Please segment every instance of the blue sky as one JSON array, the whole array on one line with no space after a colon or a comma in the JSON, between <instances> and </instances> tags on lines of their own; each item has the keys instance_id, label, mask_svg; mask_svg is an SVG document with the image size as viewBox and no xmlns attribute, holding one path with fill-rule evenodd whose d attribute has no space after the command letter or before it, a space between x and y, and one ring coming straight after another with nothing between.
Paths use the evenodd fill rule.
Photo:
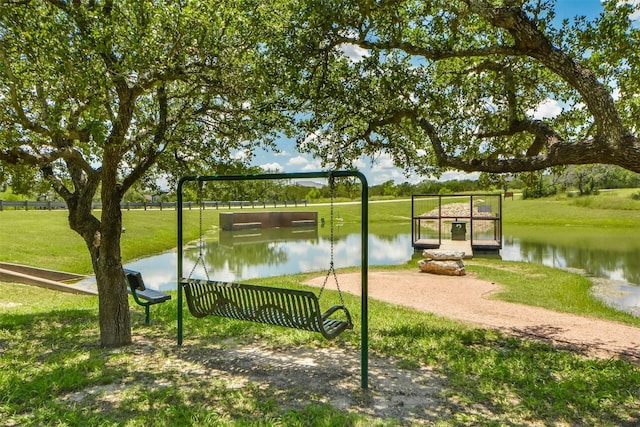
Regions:
<instances>
[{"instance_id":1,"label":"blue sky","mask_svg":"<svg viewBox=\"0 0 640 427\"><path fill-rule=\"evenodd\" d=\"M296 172L317 171L321 170L320 161L306 154L300 154L295 149L295 141L283 139L278 142L281 153L258 151L251 164L273 171L286 172ZM389 157L381 156L373 162L368 158L361 158L355 164L361 172L365 174L370 185L380 184L389 180L399 183L407 181L416 183L424 179L436 179L432 177L428 177L413 175L405 178L401 169L394 167L393 163ZM584 15L590 18L596 17L603 11L601 0L557 0L556 12L558 19L571 18L577 15ZM561 108L551 100L543 105L534 113L537 118L557 114ZM441 180L476 178L477 174L469 175L461 172L449 171L442 175Z\"/></svg>"}]
</instances>

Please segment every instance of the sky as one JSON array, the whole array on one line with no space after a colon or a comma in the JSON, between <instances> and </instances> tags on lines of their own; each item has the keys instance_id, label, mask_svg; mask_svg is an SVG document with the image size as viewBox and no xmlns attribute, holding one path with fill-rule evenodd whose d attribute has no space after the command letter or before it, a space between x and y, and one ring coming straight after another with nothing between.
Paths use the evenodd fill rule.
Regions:
<instances>
[{"instance_id":1,"label":"sky","mask_svg":"<svg viewBox=\"0 0 640 427\"><path fill-rule=\"evenodd\" d=\"M270 171L287 172L309 172L322 170L320 161L307 154L300 154L295 149L295 140L282 139L277 142L281 153L276 153L259 150L251 164ZM406 181L416 183L426 179L437 179L433 177L413 175L408 177L404 175L402 170L394 166L390 157L383 155L373 161L363 157L354 164L367 178L369 185L376 185L391 180L398 184ZM557 0L556 13L558 19L571 18L577 15L583 15L589 18L595 18L603 11L601 0ZM532 113L536 118L549 117L561 112L561 107L552 100L548 100ZM457 171L447 171L438 180L443 181L457 179L476 179L479 174L468 174ZM639 3L640 0L631 0Z\"/></svg>"}]
</instances>

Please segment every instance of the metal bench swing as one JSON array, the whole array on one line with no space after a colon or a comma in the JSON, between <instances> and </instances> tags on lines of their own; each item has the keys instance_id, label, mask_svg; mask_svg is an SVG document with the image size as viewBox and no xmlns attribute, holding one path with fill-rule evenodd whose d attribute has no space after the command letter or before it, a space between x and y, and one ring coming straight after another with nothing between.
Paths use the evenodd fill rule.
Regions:
<instances>
[{"instance_id":1,"label":"metal bench swing","mask_svg":"<svg viewBox=\"0 0 640 427\"><path fill-rule=\"evenodd\" d=\"M187 278L181 278L179 282L187 301L189 310L193 316L200 318L210 315L274 325L321 333L327 339L333 339L347 329L353 329L352 318L344 303L334 267L334 209L333 198L334 177L329 175L331 192L330 225L330 264L323 284L318 295L310 291L297 290L232 282L222 282L209 279L203 255L203 241L202 218L203 203L201 199L202 181L198 193L200 213L199 256ZM340 299L340 304L331 307L323 313L320 308L320 298L326 286L330 276L333 276ZM203 267L207 279L192 279L194 271L200 262Z\"/></svg>"}]
</instances>

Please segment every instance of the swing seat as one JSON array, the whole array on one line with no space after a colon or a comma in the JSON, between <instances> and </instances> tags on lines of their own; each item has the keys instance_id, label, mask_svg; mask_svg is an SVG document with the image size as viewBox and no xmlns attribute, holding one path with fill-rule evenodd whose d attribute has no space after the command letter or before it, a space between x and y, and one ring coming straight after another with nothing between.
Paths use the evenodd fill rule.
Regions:
<instances>
[{"instance_id":1,"label":"swing seat","mask_svg":"<svg viewBox=\"0 0 640 427\"><path fill-rule=\"evenodd\" d=\"M192 315L199 318L210 315L287 327L321 333L326 339L333 339L346 329L353 329L351 315L343 305L335 305L325 312L321 313L318 299L314 292L245 284L184 278L179 281L184 290L189 309ZM337 320L329 317L339 311L343 312L346 320Z\"/></svg>"}]
</instances>

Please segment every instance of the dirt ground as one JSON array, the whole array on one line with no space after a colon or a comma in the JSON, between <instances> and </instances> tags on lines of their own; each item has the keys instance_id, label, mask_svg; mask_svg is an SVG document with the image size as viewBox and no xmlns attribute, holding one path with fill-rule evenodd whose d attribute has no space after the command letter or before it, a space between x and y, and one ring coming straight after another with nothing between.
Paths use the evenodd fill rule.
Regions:
<instances>
[{"instance_id":1,"label":"dirt ground","mask_svg":"<svg viewBox=\"0 0 640 427\"><path fill-rule=\"evenodd\" d=\"M640 361L640 329L614 322L590 318L533 307L490 299L490 295L501 289L497 284L477 279L473 275L459 276L444 276L412 271L391 271L389 272L369 272L368 287L369 297L458 320L483 327L496 329L514 335L548 342L560 348L567 348L591 357L604 357L621 356L631 360ZM360 273L339 274L338 278L341 290L360 295L361 286ZM307 284L321 286L324 278L319 276Z\"/></svg>"},{"instance_id":2,"label":"dirt ground","mask_svg":"<svg viewBox=\"0 0 640 427\"><path fill-rule=\"evenodd\" d=\"M472 405L450 401L441 393L447 382L447 377L427 367L407 370L399 368L397 361L370 354L368 368L369 388L365 394L360 389L361 376L360 349L356 347L351 351L331 347L310 351L306 348L275 349L267 346L231 346L220 349L220 358L212 357L217 362L204 369L220 370L219 375L225 377L234 376L240 388L246 380L277 390L289 396L285 405L293 407L310 403L328 403L344 410L383 418L392 417L407 425L428 424L449 419L459 412L489 424L508 425L513 421L478 402ZM608 321L598 320L490 299L490 295L499 290L499 285L478 279L470 275L459 277L433 275L416 271L369 272L368 289L369 297L413 308L487 328L492 328L521 337L543 341L558 347L581 353L589 357L621 357L640 362L640 329ZM342 290L359 295L361 286L360 273L345 273L337 275ZM199 359L197 352L190 356L190 346L186 342L180 360ZM308 284L322 287L324 275L311 280ZM293 400L291 390L305 390ZM522 421L519 425L546 425L542 423Z\"/></svg>"},{"instance_id":3,"label":"dirt ground","mask_svg":"<svg viewBox=\"0 0 640 427\"><path fill-rule=\"evenodd\" d=\"M249 386L268 389L280 404L289 408L301 407L310 403L327 403L345 411L385 418L393 417L403 425L431 424L453 418L457 412L486 424L540 426L549 424L529 420L516 423L490 406L484 406L481 402L467 403L453 401L442 395L448 379L429 367L402 370L396 360L369 355L367 392L361 390L361 357L359 348L345 349L330 347L311 350L305 347L280 349L269 345L244 344L233 341L212 344L203 349L196 339L190 339L187 334L184 345L179 347L165 338L147 337L148 342L137 340L133 350L144 359L156 348L164 348L159 365L169 365L177 372L174 382L163 373L163 383L150 383L149 387L167 387L173 382L187 388L206 388L208 381L223 380L228 388L242 389ZM471 276L453 277L406 271L380 272L369 272L369 297L413 308L487 328L492 328L528 339L539 340L592 357L621 357L640 362L640 329L612 322L593 319L489 299L490 295L500 289L498 285ZM96 387L67 395L62 400L79 405L95 396L101 399L115 400L132 385L125 383ZM360 294L360 273L338 274L341 290ZM146 365L141 363L139 375L145 378L153 378L152 373L145 374ZM310 280L310 285L321 286L324 276ZM132 377L133 384L140 380Z\"/></svg>"}]
</instances>

